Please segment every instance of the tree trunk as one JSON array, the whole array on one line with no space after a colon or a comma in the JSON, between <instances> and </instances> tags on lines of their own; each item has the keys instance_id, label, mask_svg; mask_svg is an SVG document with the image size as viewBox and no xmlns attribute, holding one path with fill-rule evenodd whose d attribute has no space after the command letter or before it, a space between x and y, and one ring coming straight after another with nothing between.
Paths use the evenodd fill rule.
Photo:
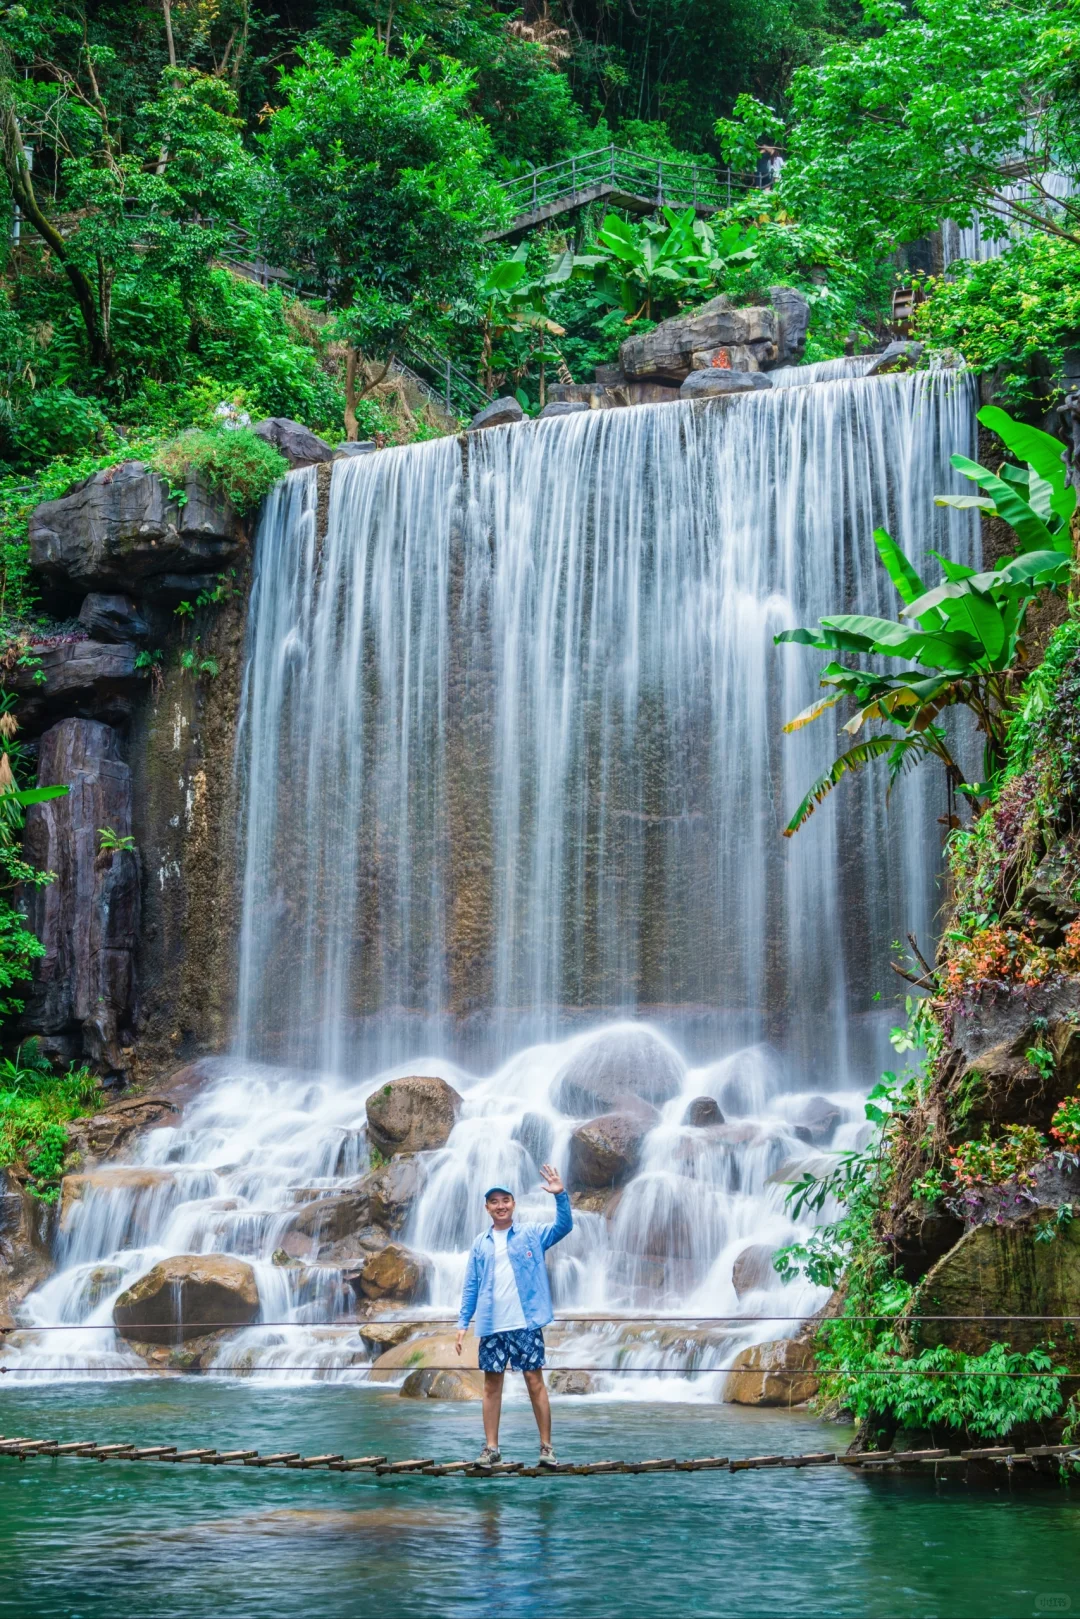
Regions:
<instances>
[{"instance_id":1,"label":"tree trunk","mask_svg":"<svg viewBox=\"0 0 1080 1619\"><path fill-rule=\"evenodd\" d=\"M356 373L358 356L356 346L349 342L346 351L345 393L346 399L344 417L347 442L356 442L358 438L358 428L356 412Z\"/></svg>"}]
</instances>

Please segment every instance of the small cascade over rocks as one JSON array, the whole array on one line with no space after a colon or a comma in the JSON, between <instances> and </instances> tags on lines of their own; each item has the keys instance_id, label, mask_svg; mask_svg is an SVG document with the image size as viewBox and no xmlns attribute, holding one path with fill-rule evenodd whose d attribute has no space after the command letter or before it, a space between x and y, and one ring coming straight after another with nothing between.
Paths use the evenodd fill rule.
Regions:
<instances>
[{"instance_id":1,"label":"small cascade over rocks","mask_svg":"<svg viewBox=\"0 0 1080 1619\"><path fill-rule=\"evenodd\" d=\"M857 781L788 845L778 835L792 804L832 755L819 726L785 741L779 725L813 698L816 661L772 648L773 633L832 609L892 611L870 532L883 523L919 562L932 547L964 563L976 560L976 518L932 507L933 494L956 487L949 452L973 450L973 391L962 374L863 377L864 360L772 373L773 389L730 399L585 413L336 462L322 534L316 469L294 471L269 497L259 532L239 749L244 875L236 1054L181 1119L143 1134L128 1162L67 1179L54 1276L25 1301L20 1329L0 1352L11 1371L38 1364L128 1375L145 1365L125 1294L155 1267L220 1254L251 1268L259 1316L223 1339L189 1334L180 1287L153 1364L349 1379L379 1352L371 1319L451 1317L488 1185L512 1188L523 1220L551 1218L538 1166L557 1163L574 1191L575 1231L548 1256L557 1312L617 1318L561 1325L552 1337L552 1364L630 1368L590 1379L593 1393L720 1398L726 1375L657 1378L657 1368L707 1372L752 1345L792 1334L825 1295L804 1283L780 1284L771 1253L809 1233L784 1207L788 1181L867 1139L861 1099L885 1058L887 1017L874 1008L891 938L904 927L932 934L935 792L928 776L901 782L887 826L881 793Z\"/></svg>"}]
</instances>

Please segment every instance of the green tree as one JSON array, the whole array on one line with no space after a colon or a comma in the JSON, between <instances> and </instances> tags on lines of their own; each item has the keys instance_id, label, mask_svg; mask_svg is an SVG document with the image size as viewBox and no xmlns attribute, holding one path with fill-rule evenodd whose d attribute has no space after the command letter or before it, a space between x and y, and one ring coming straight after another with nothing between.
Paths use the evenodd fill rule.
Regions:
<instances>
[{"instance_id":1,"label":"green tree","mask_svg":"<svg viewBox=\"0 0 1080 1619\"><path fill-rule=\"evenodd\" d=\"M481 258L483 232L497 212L497 196L483 165L491 150L487 131L468 114L474 76L455 61L418 62L412 49L403 58L389 55L371 30L357 38L343 60L318 43L303 47L299 66L282 76L280 86L286 98L261 138L269 175L261 230L268 252L343 313L377 294L387 304L406 305L414 319L468 289ZM355 417L355 347L351 322L342 326L350 351L346 411Z\"/></svg>"},{"instance_id":2,"label":"green tree","mask_svg":"<svg viewBox=\"0 0 1080 1619\"><path fill-rule=\"evenodd\" d=\"M1074 6L1045 0L914 0L877 0L867 14L880 28L873 38L831 44L819 65L802 67L794 76L782 195L795 215L840 223L854 242L887 251L936 227L945 216L967 226L975 213L1015 221L1080 243L1080 201L1051 199L1044 177L1055 169L1073 177L1080 171L1080 138L1077 109L1080 20ZM739 110L744 131L754 135L767 129L772 110L744 102ZM735 158L746 146L730 123L719 128L727 151Z\"/></svg>"},{"instance_id":3,"label":"green tree","mask_svg":"<svg viewBox=\"0 0 1080 1619\"><path fill-rule=\"evenodd\" d=\"M784 832L791 837L839 782L880 757L887 760L891 785L907 767L931 756L943 763L952 786L976 800L1004 765L1009 709L1027 670L1023 639L1027 609L1040 591L1062 588L1070 576L1072 552L1070 525L1078 496L1067 482L1061 443L1040 430L1014 422L997 407L984 407L978 419L1026 462L1024 466L1005 465L996 473L957 453L952 464L985 493L937 497L938 505L979 509L1008 523L1015 532L1019 551L992 572L977 573L939 556L945 579L931 590L885 530L874 531L877 550L904 605L896 621L852 613L823 617L818 630L798 629L781 633L775 641L857 656L907 660L909 667L897 673L832 661L822 670L819 683L830 691L784 727L787 732L798 730L847 698L855 699L856 711L842 729L851 738L873 723L885 729L845 750L811 787ZM968 783L938 717L954 706L970 710L984 739L984 783Z\"/></svg>"},{"instance_id":4,"label":"green tree","mask_svg":"<svg viewBox=\"0 0 1080 1619\"><path fill-rule=\"evenodd\" d=\"M167 68L155 96L141 104L127 126L113 117L104 89L117 55L111 48L84 45L74 71L54 62L48 79L18 79L9 59L0 58L0 160L12 200L62 272L83 324L90 368L108 379L116 369L114 311L136 282L175 281L189 288L232 233L230 221L248 212L256 170L242 147L234 94L227 82L186 69ZM52 152L53 196L36 183L29 152Z\"/></svg>"}]
</instances>

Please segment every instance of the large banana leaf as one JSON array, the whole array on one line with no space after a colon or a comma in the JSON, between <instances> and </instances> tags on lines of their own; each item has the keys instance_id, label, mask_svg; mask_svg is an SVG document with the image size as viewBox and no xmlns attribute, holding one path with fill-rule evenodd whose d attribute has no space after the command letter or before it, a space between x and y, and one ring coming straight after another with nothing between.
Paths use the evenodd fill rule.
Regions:
<instances>
[{"instance_id":1,"label":"large banana leaf","mask_svg":"<svg viewBox=\"0 0 1080 1619\"><path fill-rule=\"evenodd\" d=\"M927 588L907 556L884 529L878 528L873 531L874 543L894 585L904 602L909 604L926 593Z\"/></svg>"},{"instance_id":2,"label":"large banana leaf","mask_svg":"<svg viewBox=\"0 0 1080 1619\"><path fill-rule=\"evenodd\" d=\"M875 737L857 744L838 757L829 769L815 781L795 812L784 832L784 837L791 837L805 822L814 810L844 777L856 772L875 759L887 756L898 748L903 753L913 749L925 752L927 748L920 738Z\"/></svg>"},{"instance_id":3,"label":"large banana leaf","mask_svg":"<svg viewBox=\"0 0 1080 1619\"><path fill-rule=\"evenodd\" d=\"M951 458L952 465L986 491L993 498L995 511L1013 528L1023 550L1061 548L1045 522L1037 516L1029 503L1004 479L961 454L954 453Z\"/></svg>"},{"instance_id":4,"label":"large banana leaf","mask_svg":"<svg viewBox=\"0 0 1080 1619\"><path fill-rule=\"evenodd\" d=\"M979 421L1000 437L1010 451L1032 468L1039 478L1052 486L1051 509L1064 526L1068 524L1076 507L1076 489L1066 482L1067 473L1063 447L1059 440L1037 428L1012 420L1001 408L989 405L977 412Z\"/></svg>"}]
</instances>

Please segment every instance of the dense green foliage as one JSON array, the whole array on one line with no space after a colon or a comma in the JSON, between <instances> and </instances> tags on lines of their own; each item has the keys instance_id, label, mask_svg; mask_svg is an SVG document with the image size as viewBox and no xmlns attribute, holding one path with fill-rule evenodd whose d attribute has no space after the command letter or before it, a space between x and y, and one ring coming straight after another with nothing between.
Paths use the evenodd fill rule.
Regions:
<instances>
[{"instance_id":1,"label":"dense green foliage","mask_svg":"<svg viewBox=\"0 0 1080 1619\"><path fill-rule=\"evenodd\" d=\"M979 418L1025 461L993 471L956 454L952 464L985 492L977 496L939 496L938 505L979 509L1013 527L1018 550L991 571L979 573L939 557L945 579L930 590L907 557L883 529L874 531L876 548L904 605L896 621L846 613L822 618L819 630L797 629L778 634L775 641L838 652L862 662L829 662L819 680L831 692L784 726L787 732L798 730L849 697L858 707L842 729L848 737L875 723L881 730L847 749L811 787L785 831L788 837L800 828L836 784L878 758L887 760L890 785L910 766L932 756L944 765L951 788L975 797L988 789L1007 762L1007 722L1010 704L1027 670L1023 639L1028 609L1042 591L1061 589L1069 581L1072 561L1071 521L1077 502L1076 490L1067 481L1060 442L1040 430L1013 421L998 407L984 407ZM939 716L955 706L969 709L984 740L984 783L968 783ZM866 666L867 657L911 661L906 670L879 672Z\"/></svg>"},{"instance_id":2,"label":"dense green foliage","mask_svg":"<svg viewBox=\"0 0 1080 1619\"><path fill-rule=\"evenodd\" d=\"M246 427L230 428L220 427L216 429L191 431L161 447L150 459L151 467L167 479L172 489L182 492L188 474L195 474L206 486L229 502L241 515L254 510L267 492L288 471L288 463L280 451Z\"/></svg>"},{"instance_id":3,"label":"dense green foliage","mask_svg":"<svg viewBox=\"0 0 1080 1619\"><path fill-rule=\"evenodd\" d=\"M98 1080L86 1067L71 1067L62 1075L55 1074L50 1063L36 1049L33 1041L27 1041L13 1057L0 1062L0 1169L13 1165L25 1170L27 1187L45 1202L56 1201L68 1151L68 1139L65 1124L100 1107L102 1096Z\"/></svg>"}]
</instances>

